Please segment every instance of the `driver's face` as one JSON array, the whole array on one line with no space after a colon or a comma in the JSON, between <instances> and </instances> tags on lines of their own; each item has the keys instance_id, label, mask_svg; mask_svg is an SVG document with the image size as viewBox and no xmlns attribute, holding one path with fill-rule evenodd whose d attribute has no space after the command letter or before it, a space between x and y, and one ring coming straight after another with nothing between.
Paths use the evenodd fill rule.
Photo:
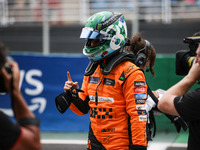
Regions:
<instances>
[{"instance_id":1,"label":"driver's face","mask_svg":"<svg viewBox=\"0 0 200 150\"><path fill-rule=\"evenodd\" d=\"M200 64L200 43L196 51L196 58L198 63Z\"/></svg>"},{"instance_id":2,"label":"driver's face","mask_svg":"<svg viewBox=\"0 0 200 150\"><path fill-rule=\"evenodd\" d=\"M91 46L93 47L97 46L101 44L99 39L94 39L92 40L91 41Z\"/></svg>"}]
</instances>

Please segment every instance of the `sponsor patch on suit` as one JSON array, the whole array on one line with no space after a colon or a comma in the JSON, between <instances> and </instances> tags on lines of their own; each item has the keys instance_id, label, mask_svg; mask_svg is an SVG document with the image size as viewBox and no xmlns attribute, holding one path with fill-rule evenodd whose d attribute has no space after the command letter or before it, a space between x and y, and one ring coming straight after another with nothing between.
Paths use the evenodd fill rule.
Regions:
<instances>
[{"instance_id":1,"label":"sponsor patch on suit","mask_svg":"<svg viewBox=\"0 0 200 150\"><path fill-rule=\"evenodd\" d=\"M98 102L110 102L114 103L114 98L110 97L104 97L98 96ZM90 95L89 97L91 102L92 101L95 102L95 96Z\"/></svg>"},{"instance_id":2,"label":"sponsor patch on suit","mask_svg":"<svg viewBox=\"0 0 200 150\"><path fill-rule=\"evenodd\" d=\"M146 115L146 113L147 115L146 110L139 110L137 111L138 115Z\"/></svg>"},{"instance_id":3,"label":"sponsor patch on suit","mask_svg":"<svg viewBox=\"0 0 200 150\"><path fill-rule=\"evenodd\" d=\"M134 86L137 87L145 86L145 82L143 81L134 81Z\"/></svg>"},{"instance_id":4,"label":"sponsor patch on suit","mask_svg":"<svg viewBox=\"0 0 200 150\"><path fill-rule=\"evenodd\" d=\"M136 109L139 110L145 110L145 108L146 110L145 105L136 105Z\"/></svg>"},{"instance_id":5,"label":"sponsor patch on suit","mask_svg":"<svg viewBox=\"0 0 200 150\"><path fill-rule=\"evenodd\" d=\"M89 77L89 83L98 84L99 78L100 77Z\"/></svg>"},{"instance_id":6,"label":"sponsor patch on suit","mask_svg":"<svg viewBox=\"0 0 200 150\"><path fill-rule=\"evenodd\" d=\"M134 87L134 92L137 93L145 93L146 92L146 88L144 87L136 87L135 89Z\"/></svg>"},{"instance_id":7,"label":"sponsor patch on suit","mask_svg":"<svg viewBox=\"0 0 200 150\"><path fill-rule=\"evenodd\" d=\"M119 80L124 81L125 80L125 76L124 71L123 71L119 79Z\"/></svg>"},{"instance_id":8,"label":"sponsor patch on suit","mask_svg":"<svg viewBox=\"0 0 200 150\"><path fill-rule=\"evenodd\" d=\"M137 104L144 104L146 100L144 99L136 99L135 102Z\"/></svg>"},{"instance_id":9,"label":"sponsor patch on suit","mask_svg":"<svg viewBox=\"0 0 200 150\"><path fill-rule=\"evenodd\" d=\"M104 78L103 84L106 85L115 86L115 80L108 78Z\"/></svg>"},{"instance_id":10,"label":"sponsor patch on suit","mask_svg":"<svg viewBox=\"0 0 200 150\"><path fill-rule=\"evenodd\" d=\"M139 117L139 121L147 121L147 115L140 115Z\"/></svg>"},{"instance_id":11,"label":"sponsor patch on suit","mask_svg":"<svg viewBox=\"0 0 200 150\"><path fill-rule=\"evenodd\" d=\"M146 93L140 93L138 94L133 94L135 95L135 99L146 99L147 97Z\"/></svg>"}]
</instances>

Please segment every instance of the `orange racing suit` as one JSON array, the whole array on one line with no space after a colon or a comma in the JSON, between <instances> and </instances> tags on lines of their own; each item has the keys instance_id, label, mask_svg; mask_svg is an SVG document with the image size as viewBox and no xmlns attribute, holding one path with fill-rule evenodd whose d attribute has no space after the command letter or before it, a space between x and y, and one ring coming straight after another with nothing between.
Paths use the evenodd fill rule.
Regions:
<instances>
[{"instance_id":1,"label":"orange racing suit","mask_svg":"<svg viewBox=\"0 0 200 150\"><path fill-rule=\"evenodd\" d=\"M79 93L79 97L84 101L89 96L90 116L90 126L88 144L88 150L123 150L136 149L141 147L145 150L147 145L146 128L147 116L145 106L147 95L147 86L143 72L135 65L129 61L124 61L116 66L111 70L110 74L106 75L101 74L102 70L99 65L93 74L89 76L84 76L82 85L82 89L85 93ZM74 112L79 115L83 115L72 102L69 108Z\"/></svg>"}]
</instances>

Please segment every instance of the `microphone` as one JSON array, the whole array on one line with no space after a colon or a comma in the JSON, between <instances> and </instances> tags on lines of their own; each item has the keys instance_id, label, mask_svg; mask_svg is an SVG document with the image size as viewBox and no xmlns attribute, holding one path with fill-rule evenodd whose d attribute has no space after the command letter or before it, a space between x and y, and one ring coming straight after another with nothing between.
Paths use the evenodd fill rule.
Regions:
<instances>
[{"instance_id":1,"label":"microphone","mask_svg":"<svg viewBox=\"0 0 200 150\"><path fill-rule=\"evenodd\" d=\"M144 71L148 72L151 70L147 69Z\"/></svg>"}]
</instances>

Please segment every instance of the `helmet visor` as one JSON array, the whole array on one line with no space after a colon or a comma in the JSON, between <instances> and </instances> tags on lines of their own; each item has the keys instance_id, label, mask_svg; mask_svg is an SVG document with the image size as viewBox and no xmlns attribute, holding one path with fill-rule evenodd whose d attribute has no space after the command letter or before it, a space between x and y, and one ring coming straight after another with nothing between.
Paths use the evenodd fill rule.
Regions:
<instances>
[{"instance_id":1,"label":"helmet visor","mask_svg":"<svg viewBox=\"0 0 200 150\"><path fill-rule=\"evenodd\" d=\"M80 38L87 39L101 39L99 40L104 39L111 39L110 35L109 35L102 33L101 33L97 31L93 31L92 29L88 28L83 28L81 33Z\"/></svg>"},{"instance_id":2,"label":"helmet visor","mask_svg":"<svg viewBox=\"0 0 200 150\"><path fill-rule=\"evenodd\" d=\"M101 33L100 33L96 31L92 31L91 29L87 28L83 28L81 33L80 38L89 39L100 39L100 36L102 39L102 37Z\"/></svg>"}]
</instances>

